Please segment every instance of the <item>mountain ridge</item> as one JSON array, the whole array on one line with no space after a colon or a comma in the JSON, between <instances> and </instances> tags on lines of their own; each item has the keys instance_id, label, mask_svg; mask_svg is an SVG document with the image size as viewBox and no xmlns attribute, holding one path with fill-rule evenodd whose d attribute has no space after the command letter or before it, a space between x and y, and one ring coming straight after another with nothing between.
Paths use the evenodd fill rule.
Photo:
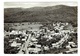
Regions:
<instances>
[{"instance_id":1,"label":"mountain ridge","mask_svg":"<svg viewBox=\"0 0 80 56\"><path fill-rule=\"evenodd\" d=\"M7 21L8 23L13 22L13 23L16 22L52 22L56 21L69 22L76 23L77 25L77 6L74 7L70 6L61 5L57 5L55 6L41 7L36 7L28 8L22 9L24 8L8 8L6 9L5 7L4 12L4 20L5 24Z\"/></svg>"}]
</instances>

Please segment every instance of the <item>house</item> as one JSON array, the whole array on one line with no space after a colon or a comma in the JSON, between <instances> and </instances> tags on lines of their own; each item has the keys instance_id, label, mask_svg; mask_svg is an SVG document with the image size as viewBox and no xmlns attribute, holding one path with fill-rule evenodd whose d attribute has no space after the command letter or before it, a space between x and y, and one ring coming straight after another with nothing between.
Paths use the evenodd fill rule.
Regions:
<instances>
[{"instance_id":1,"label":"house","mask_svg":"<svg viewBox=\"0 0 80 56\"><path fill-rule=\"evenodd\" d=\"M37 41L37 39L35 38L31 38L31 41Z\"/></svg>"},{"instance_id":2,"label":"house","mask_svg":"<svg viewBox=\"0 0 80 56\"><path fill-rule=\"evenodd\" d=\"M44 46L44 50L49 50L49 47L48 46Z\"/></svg>"},{"instance_id":3,"label":"house","mask_svg":"<svg viewBox=\"0 0 80 56\"><path fill-rule=\"evenodd\" d=\"M39 48L28 48L29 52L37 53L42 50Z\"/></svg>"},{"instance_id":4,"label":"house","mask_svg":"<svg viewBox=\"0 0 80 56\"><path fill-rule=\"evenodd\" d=\"M11 47L16 47L21 45L21 43L18 43L15 41L14 40L12 44L11 42Z\"/></svg>"},{"instance_id":5,"label":"house","mask_svg":"<svg viewBox=\"0 0 80 56\"><path fill-rule=\"evenodd\" d=\"M41 46L41 45L36 44L38 45L34 45L38 48L42 47Z\"/></svg>"},{"instance_id":6,"label":"house","mask_svg":"<svg viewBox=\"0 0 80 56\"><path fill-rule=\"evenodd\" d=\"M67 45L66 48L70 49L72 47L69 45Z\"/></svg>"},{"instance_id":7,"label":"house","mask_svg":"<svg viewBox=\"0 0 80 56\"><path fill-rule=\"evenodd\" d=\"M62 30L59 32L64 33L70 33L72 31L68 30Z\"/></svg>"},{"instance_id":8,"label":"house","mask_svg":"<svg viewBox=\"0 0 80 56\"><path fill-rule=\"evenodd\" d=\"M14 35L18 34L18 31L12 30L12 32L10 32L10 36L12 33Z\"/></svg>"},{"instance_id":9,"label":"house","mask_svg":"<svg viewBox=\"0 0 80 56\"><path fill-rule=\"evenodd\" d=\"M69 44L72 48L76 48L78 46L73 42L68 42Z\"/></svg>"},{"instance_id":10,"label":"house","mask_svg":"<svg viewBox=\"0 0 80 56\"><path fill-rule=\"evenodd\" d=\"M63 29L65 30L69 30L73 29L73 26L70 24L66 25L65 26Z\"/></svg>"}]
</instances>

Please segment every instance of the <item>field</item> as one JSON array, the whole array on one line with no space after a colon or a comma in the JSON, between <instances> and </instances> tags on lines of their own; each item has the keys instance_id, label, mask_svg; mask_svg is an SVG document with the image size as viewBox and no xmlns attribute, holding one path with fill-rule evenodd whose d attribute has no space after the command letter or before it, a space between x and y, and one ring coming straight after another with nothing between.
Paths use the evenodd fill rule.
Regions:
<instances>
[{"instance_id":1,"label":"field","mask_svg":"<svg viewBox=\"0 0 80 56\"><path fill-rule=\"evenodd\" d=\"M12 28L16 30L26 30L31 31L35 31L39 30L39 27L43 25L42 24L36 23L37 24L33 23L32 24L30 23L24 22L26 23L4 23L4 25L6 28L9 27L11 29ZM6 27L6 26L7 26L8 27Z\"/></svg>"}]
</instances>

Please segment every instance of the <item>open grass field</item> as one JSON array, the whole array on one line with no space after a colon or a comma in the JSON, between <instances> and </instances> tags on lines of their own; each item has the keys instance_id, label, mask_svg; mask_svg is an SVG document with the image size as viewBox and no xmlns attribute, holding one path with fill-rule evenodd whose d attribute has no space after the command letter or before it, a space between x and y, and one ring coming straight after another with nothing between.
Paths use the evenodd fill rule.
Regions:
<instances>
[{"instance_id":1,"label":"open grass field","mask_svg":"<svg viewBox=\"0 0 80 56\"><path fill-rule=\"evenodd\" d=\"M31 24L26 22L24 23L4 23L4 27L8 28L6 27L12 28L18 30L27 30L30 31L28 30L32 31L34 30L37 31L38 30L41 25L42 27L42 24L36 23L37 24L33 23Z\"/></svg>"}]
</instances>

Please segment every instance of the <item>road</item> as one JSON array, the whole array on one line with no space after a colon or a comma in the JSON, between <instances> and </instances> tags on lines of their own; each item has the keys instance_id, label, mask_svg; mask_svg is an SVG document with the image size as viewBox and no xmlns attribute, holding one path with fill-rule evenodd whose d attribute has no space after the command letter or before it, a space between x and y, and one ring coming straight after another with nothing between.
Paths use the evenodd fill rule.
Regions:
<instances>
[{"instance_id":1,"label":"road","mask_svg":"<svg viewBox=\"0 0 80 56\"><path fill-rule=\"evenodd\" d=\"M31 38L31 34L28 34L28 39L27 36L24 38L28 40L25 40L25 42L21 47L19 52L17 53L20 54L24 54L25 51L25 54L28 54L29 53L28 48L29 43ZM24 50L24 51L23 53L22 50Z\"/></svg>"},{"instance_id":2,"label":"road","mask_svg":"<svg viewBox=\"0 0 80 56\"><path fill-rule=\"evenodd\" d=\"M29 36L27 40L26 42L25 40L25 54L26 54L30 53L28 51L28 46L31 38L31 34L29 34Z\"/></svg>"}]
</instances>

